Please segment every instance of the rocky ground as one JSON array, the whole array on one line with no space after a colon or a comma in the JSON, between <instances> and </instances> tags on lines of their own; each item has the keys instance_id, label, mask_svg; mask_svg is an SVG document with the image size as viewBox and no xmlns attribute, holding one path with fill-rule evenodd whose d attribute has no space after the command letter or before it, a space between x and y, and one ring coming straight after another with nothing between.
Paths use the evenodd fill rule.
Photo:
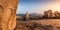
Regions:
<instances>
[{"instance_id":1,"label":"rocky ground","mask_svg":"<svg viewBox=\"0 0 60 30\"><path fill-rule=\"evenodd\" d=\"M18 21L17 19L17 25L15 29L16 30L60 30L60 19L45 19L41 20L37 20L27 21Z\"/></svg>"}]
</instances>

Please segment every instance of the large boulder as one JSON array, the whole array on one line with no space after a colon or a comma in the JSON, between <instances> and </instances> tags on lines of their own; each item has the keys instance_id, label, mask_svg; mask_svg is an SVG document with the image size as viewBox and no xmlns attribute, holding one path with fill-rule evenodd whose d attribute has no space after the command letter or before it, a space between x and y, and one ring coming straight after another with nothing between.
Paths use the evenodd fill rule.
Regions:
<instances>
[{"instance_id":1,"label":"large boulder","mask_svg":"<svg viewBox=\"0 0 60 30\"><path fill-rule=\"evenodd\" d=\"M0 0L0 30L13 30L15 28L16 24L16 12L18 1L19 0Z\"/></svg>"}]
</instances>

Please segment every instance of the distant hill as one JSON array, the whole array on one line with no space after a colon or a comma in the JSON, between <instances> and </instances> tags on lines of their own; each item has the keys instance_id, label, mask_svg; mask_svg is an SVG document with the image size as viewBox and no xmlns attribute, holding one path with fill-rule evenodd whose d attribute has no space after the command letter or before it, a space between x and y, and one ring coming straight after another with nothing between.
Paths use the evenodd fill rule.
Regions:
<instances>
[{"instance_id":1,"label":"distant hill","mask_svg":"<svg viewBox=\"0 0 60 30\"><path fill-rule=\"evenodd\" d=\"M29 15L31 16L43 16L43 14L32 13L32 14ZM25 16L25 14L16 14L16 16Z\"/></svg>"},{"instance_id":2,"label":"distant hill","mask_svg":"<svg viewBox=\"0 0 60 30\"><path fill-rule=\"evenodd\" d=\"M16 14L16 16L25 16L25 14Z\"/></svg>"}]
</instances>

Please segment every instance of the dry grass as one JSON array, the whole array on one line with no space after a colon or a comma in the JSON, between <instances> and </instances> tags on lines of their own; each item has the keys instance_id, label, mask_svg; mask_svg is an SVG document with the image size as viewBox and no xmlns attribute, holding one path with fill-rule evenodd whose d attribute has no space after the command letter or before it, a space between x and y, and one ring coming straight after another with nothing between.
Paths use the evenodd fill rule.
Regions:
<instances>
[{"instance_id":1,"label":"dry grass","mask_svg":"<svg viewBox=\"0 0 60 30\"><path fill-rule=\"evenodd\" d=\"M26 21L17 21L17 25L15 29L16 30L60 30L60 19L44 19L42 20L38 20Z\"/></svg>"}]
</instances>

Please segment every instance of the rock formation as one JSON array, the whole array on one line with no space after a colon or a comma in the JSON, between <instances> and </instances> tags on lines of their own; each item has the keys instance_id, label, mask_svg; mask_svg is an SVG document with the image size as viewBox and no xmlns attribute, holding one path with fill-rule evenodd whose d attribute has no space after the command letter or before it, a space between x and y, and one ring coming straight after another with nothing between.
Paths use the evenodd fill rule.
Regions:
<instances>
[{"instance_id":1,"label":"rock formation","mask_svg":"<svg viewBox=\"0 0 60 30\"><path fill-rule=\"evenodd\" d=\"M45 18L60 18L60 12L57 11L53 12L51 11L53 10L47 10L49 11L44 11L44 14Z\"/></svg>"},{"instance_id":2,"label":"rock formation","mask_svg":"<svg viewBox=\"0 0 60 30\"><path fill-rule=\"evenodd\" d=\"M44 11L44 14L45 18L48 18L48 11Z\"/></svg>"},{"instance_id":3,"label":"rock formation","mask_svg":"<svg viewBox=\"0 0 60 30\"><path fill-rule=\"evenodd\" d=\"M53 10L49 10L44 12L45 18L51 18L55 16L54 12L53 14L52 11Z\"/></svg>"},{"instance_id":4,"label":"rock formation","mask_svg":"<svg viewBox=\"0 0 60 30\"><path fill-rule=\"evenodd\" d=\"M58 12L59 13L60 12L56 11L54 12L55 16L59 16Z\"/></svg>"},{"instance_id":5,"label":"rock formation","mask_svg":"<svg viewBox=\"0 0 60 30\"><path fill-rule=\"evenodd\" d=\"M15 28L16 24L16 12L18 1L19 0L0 0L0 30L13 30Z\"/></svg>"},{"instance_id":6,"label":"rock formation","mask_svg":"<svg viewBox=\"0 0 60 30\"><path fill-rule=\"evenodd\" d=\"M48 10L48 18L51 18L52 14L53 14L52 11L53 10Z\"/></svg>"},{"instance_id":7,"label":"rock formation","mask_svg":"<svg viewBox=\"0 0 60 30\"><path fill-rule=\"evenodd\" d=\"M24 20L28 21L29 19L29 14L30 13L26 12L25 19Z\"/></svg>"}]
</instances>

